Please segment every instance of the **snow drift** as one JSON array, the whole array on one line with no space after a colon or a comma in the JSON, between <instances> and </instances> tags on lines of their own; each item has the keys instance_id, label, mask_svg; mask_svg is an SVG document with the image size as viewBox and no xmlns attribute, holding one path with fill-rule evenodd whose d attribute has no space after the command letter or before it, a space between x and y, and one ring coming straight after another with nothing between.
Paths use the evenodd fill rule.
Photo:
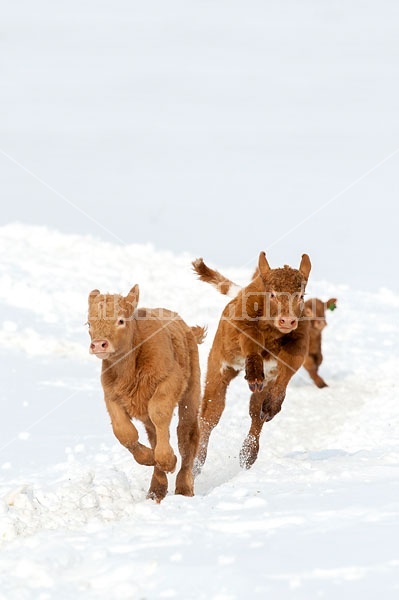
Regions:
<instances>
[{"instance_id":1,"label":"snow drift","mask_svg":"<svg viewBox=\"0 0 399 600\"><path fill-rule=\"evenodd\" d=\"M142 306L164 306L178 311L188 324L206 324L210 332L200 351L203 378L207 355L225 299L195 278L189 265L194 256L174 256L149 246L108 244L89 237L63 235L52 230L15 224L0 228L0 297L1 307L0 340L2 383L0 433L0 596L2 600L49 598L191 598L195 599L294 598L395 598L398 592L399 460L397 386L398 360L398 296L383 288L371 294L323 281L309 281L308 296L339 297L339 310L331 314L323 340L324 360L321 372L331 387L319 391L302 369L290 384L281 414L263 428L259 459L250 471L240 471L237 455L248 428L248 388L241 376L228 389L226 410L211 439L207 463L197 481L194 499L168 495L160 506L145 498L149 473L115 442L104 406L99 378L100 363L88 354L89 338L85 329L87 294L95 286L105 291L126 293L135 282L140 284ZM247 283L256 260L246 269L226 270L237 283ZM272 251L267 258L275 266Z\"/></svg>"}]
</instances>

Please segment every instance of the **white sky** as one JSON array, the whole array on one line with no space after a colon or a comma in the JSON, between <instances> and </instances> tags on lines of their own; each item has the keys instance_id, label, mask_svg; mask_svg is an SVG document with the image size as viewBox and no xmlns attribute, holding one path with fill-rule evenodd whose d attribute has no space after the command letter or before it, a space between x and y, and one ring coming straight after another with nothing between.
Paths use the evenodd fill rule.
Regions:
<instances>
[{"instance_id":1,"label":"white sky","mask_svg":"<svg viewBox=\"0 0 399 600\"><path fill-rule=\"evenodd\" d=\"M309 252L314 266L313 277L366 289L384 286L399 290L399 281L395 261L398 251L397 213L399 150L399 40L397 33L399 6L395 1L367 2L191 2L80 2L56 3L42 1L9 3L3 13L0 32L1 130L0 155L1 223L17 221L44 224L65 232L88 233L115 242L152 242L156 247L203 257L217 266L253 265L260 250L265 248L272 266L298 263L302 252Z\"/></svg>"}]
</instances>

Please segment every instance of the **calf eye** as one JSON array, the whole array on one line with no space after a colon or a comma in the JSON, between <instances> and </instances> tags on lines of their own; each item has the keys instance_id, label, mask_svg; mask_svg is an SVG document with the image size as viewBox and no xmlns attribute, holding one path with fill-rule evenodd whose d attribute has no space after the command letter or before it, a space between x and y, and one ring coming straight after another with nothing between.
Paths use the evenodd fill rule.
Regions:
<instances>
[{"instance_id":1,"label":"calf eye","mask_svg":"<svg viewBox=\"0 0 399 600\"><path fill-rule=\"evenodd\" d=\"M121 326L125 324L125 320L121 318L119 319L118 320L118 325L119 325Z\"/></svg>"},{"instance_id":2,"label":"calf eye","mask_svg":"<svg viewBox=\"0 0 399 600\"><path fill-rule=\"evenodd\" d=\"M270 292L270 297L271 299L275 299L276 298L276 294L274 292Z\"/></svg>"}]
</instances>

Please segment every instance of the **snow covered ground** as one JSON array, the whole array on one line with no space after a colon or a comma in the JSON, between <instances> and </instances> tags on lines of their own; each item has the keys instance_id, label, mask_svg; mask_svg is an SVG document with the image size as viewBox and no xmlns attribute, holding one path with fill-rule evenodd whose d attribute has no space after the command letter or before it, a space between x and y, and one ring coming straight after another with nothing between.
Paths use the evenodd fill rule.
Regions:
<instances>
[{"instance_id":1,"label":"snow covered ground","mask_svg":"<svg viewBox=\"0 0 399 600\"><path fill-rule=\"evenodd\" d=\"M152 246L111 244L88 236L67 235L42 227L10 225L0 228L0 302L1 306L0 339L2 389L0 398L0 600L94 599L145 600L168 598L201 600L288 599L395 599L399 593L399 419L397 374L399 370L398 295L384 288L368 293L311 279L308 292L323 298L338 296L338 310L328 315L329 327L325 330L323 376L331 386L319 391L302 370L292 381L281 413L264 428L259 459L250 471L241 471L237 455L250 423L247 414L249 392L242 376L229 387L226 410L211 439L207 463L197 480L195 498L168 495L159 506L146 499L151 470L136 463L114 438L103 403L99 378L100 362L88 354L88 335L85 327L87 294L94 286L109 292L127 292L136 281L141 285L141 305L176 308L188 323L208 324L208 338L200 349L202 371L225 298L195 279L189 267L193 256L156 252ZM246 283L254 265L245 270L226 270L239 283Z\"/></svg>"},{"instance_id":2,"label":"snow covered ground","mask_svg":"<svg viewBox=\"0 0 399 600\"><path fill-rule=\"evenodd\" d=\"M236 600L391 599L399 597L399 547L398 334L399 282L395 260L399 250L397 213L399 148L398 3L394 0L374 2L316 0L271 2L261 0L173 1L21 0L2 4L0 28L0 180L1 190L0 233L0 600L109 600ZM86 322L87 293L92 289L126 293L135 281L140 284L142 305L177 309L188 323L208 324L208 338L200 348L202 371L225 299L192 275L190 261L201 255L239 283L247 283L260 250L267 250L271 266L299 262L301 252L309 252L314 264L308 293L324 298L338 296L338 310L328 315L322 374L331 387L319 391L302 371L292 381L281 413L264 428L259 459L248 473L239 469L238 452L249 427L247 386L241 376L230 385L223 419L211 438L208 459L192 498L168 496L159 506L145 499L152 470L138 465L114 439L105 409L99 380L100 362L89 355ZM243 219L243 206L252 219Z\"/></svg>"}]
</instances>

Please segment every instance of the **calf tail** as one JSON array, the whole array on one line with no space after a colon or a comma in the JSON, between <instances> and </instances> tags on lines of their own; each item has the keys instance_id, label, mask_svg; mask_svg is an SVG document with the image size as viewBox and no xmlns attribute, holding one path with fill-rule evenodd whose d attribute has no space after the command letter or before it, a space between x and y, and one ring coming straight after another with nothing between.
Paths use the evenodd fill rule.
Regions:
<instances>
[{"instance_id":1,"label":"calf tail","mask_svg":"<svg viewBox=\"0 0 399 600\"><path fill-rule=\"evenodd\" d=\"M206 327L202 327L197 325L198 326L194 326L190 327L190 328L195 339L197 343L197 344L201 344L204 340L207 334L207 329Z\"/></svg>"},{"instance_id":2,"label":"calf tail","mask_svg":"<svg viewBox=\"0 0 399 600\"><path fill-rule=\"evenodd\" d=\"M232 298L235 298L238 293L241 289L239 286L218 272L208 267L204 262L202 258L199 258L192 262L193 269L197 274L200 280L212 285L222 294Z\"/></svg>"}]
</instances>

